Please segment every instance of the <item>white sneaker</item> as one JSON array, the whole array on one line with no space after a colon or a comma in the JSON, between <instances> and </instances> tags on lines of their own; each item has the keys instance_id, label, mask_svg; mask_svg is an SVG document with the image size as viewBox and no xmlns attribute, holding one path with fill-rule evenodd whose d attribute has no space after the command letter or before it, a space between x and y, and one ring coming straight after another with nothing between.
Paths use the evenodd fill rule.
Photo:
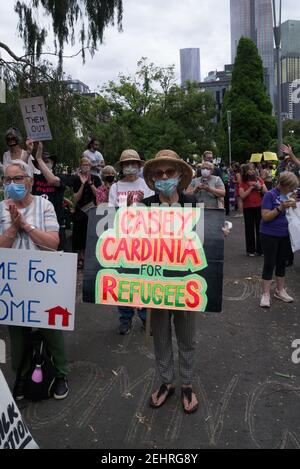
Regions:
<instances>
[{"instance_id":1,"label":"white sneaker","mask_svg":"<svg viewBox=\"0 0 300 469\"><path fill-rule=\"evenodd\" d=\"M270 295L268 294L263 294L261 299L260 306L260 307L265 308L270 308L271 306Z\"/></svg>"},{"instance_id":2,"label":"white sneaker","mask_svg":"<svg viewBox=\"0 0 300 469\"><path fill-rule=\"evenodd\" d=\"M287 293L285 289L279 292L276 288L274 295L274 297L283 301L283 302L290 303L294 302L294 299L290 296Z\"/></svg>"}]
</instances>

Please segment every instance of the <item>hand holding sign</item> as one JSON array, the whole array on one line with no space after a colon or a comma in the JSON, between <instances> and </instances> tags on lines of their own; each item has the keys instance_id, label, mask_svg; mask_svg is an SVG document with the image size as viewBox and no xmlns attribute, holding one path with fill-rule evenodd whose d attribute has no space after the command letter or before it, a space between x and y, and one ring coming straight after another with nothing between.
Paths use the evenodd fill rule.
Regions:
<instances>
[{"instance_id":1,"label":"hand holding sign","mask_svg":"<svg viewBox=\"0 0 300 469\"><path fill-rule=\"evenodd\" d=\"M43 150L43 146L42 142L35 142L34 147L35 145L36 153L35 157L37 161L38 161L42 160Z\"/></svg>"},{"instance_id":2,"label":"hand holding sign","mask_svg":"<svg viewBox=\"0 0 300 469\"><path fill-rule=\"evenodd\" d=\"M26 148L27 152L29 155L32 154L34 146L34 143L32 139L27 139L26 142Z\"/></svg>"}]
</instances>

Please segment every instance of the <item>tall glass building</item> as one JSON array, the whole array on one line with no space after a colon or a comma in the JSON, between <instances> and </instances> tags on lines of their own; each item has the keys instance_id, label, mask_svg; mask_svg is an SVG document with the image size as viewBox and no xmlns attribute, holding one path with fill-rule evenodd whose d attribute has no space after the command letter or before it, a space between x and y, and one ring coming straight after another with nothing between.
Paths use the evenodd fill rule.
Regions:
<instances>
[{"instance_id":1,"label":"tall glass building","mask_svg":"<svg viewBox=\"0 0 300 469\"><path fill-rule=\"evenodd\" d=\"M282 45L281 58L282 80L282 109L284 117L290 119L300 119L300 102L293 102L293 92L297 90L297 96L299 95L300 77L300 20L288 20L282 24Z\"/></svg>"},{"instance_id":2,"label":"tall glass building","mask_svg":"<svg viewBox=\"0 0 300 469\"><path fill-rule=\"evenodd\" d=\"M184 86L187 81L199 83L201 82L200 67L200 48L186 48L184 49L180 49L180 57L181 79L181 85Z\"/></svg>"},{"instance_id":3,"label":"tall glass building","mask_svg":"<svg viewBox=\"0 0 300 469\"><path fill-rule=\"evenodd\" d=\"M273 27L273 19L272 4L271 0L230 0L231 20L231 47L232 63L234 63L239 41L242 36L251 38L256 44L262 59L265 70L265 82L271 98L274 102L274 50Z\"/></svg>"}]
</instances>

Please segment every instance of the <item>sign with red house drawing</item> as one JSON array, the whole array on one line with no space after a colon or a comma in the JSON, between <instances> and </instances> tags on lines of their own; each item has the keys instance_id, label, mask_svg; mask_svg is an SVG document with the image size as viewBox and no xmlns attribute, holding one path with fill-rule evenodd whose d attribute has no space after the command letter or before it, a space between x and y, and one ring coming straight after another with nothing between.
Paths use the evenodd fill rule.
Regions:
<instances>
[{"instance_id":1,"label":"sign with red house drawing","mask_svg":"<svg viewBox=\"0 0 300 469\"><path fill-rule=\"evenodd\" d=\"M50 329L74 331L76 288L77 266L77 255L69 253L6 249L0 249L0 324Z\"/></svg>"},{"instance_id":2,"label":"sign with red house drawing","mask_svg":"<svg viewBox=\"0 0 300 469\"><path fill-rule=\"evenodd\" d=\"M69 326L69 316L72 316L72 313L68 312L68 310L59 306L56 306L56 307L46 311L46 313L49 313L49 317L48 322L49 326L56 326L57 323L59 323L59 318L61 318L60 320L62 327L68 328Z\"/></svg>"}]
</instances>

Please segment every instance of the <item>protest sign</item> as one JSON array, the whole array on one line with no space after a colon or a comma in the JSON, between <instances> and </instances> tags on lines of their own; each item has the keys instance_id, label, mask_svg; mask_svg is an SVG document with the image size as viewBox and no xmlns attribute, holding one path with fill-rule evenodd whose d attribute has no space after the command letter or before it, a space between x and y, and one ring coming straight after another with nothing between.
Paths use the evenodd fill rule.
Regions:
<instances>
[{"instance_id":1,"label":"protest sign","mask_svg":"<svg viewBox=\"0 0 300 469\"><path fill-rule=\"evenodd\" d=\"M119 209L115 217L113 208L99 209L90 210L83 288L83 301L103 304L179 310L220 312L222 307L224 240L222 229L224 222L224 210L206 210L199 208L132 207ZM107 220L113 221L108 230Z\"/></svg>"},{"instance_id":2,"label":"protest sign","mask_svg":"<svg viewBox=\"0 0 300 469\"><path fill-rule=\"evenodd\" d=\"M0 391L1 389L0 398L0 449L38 449L37 445L30 433L24 421L12 396L5 379L1 370L0 371Z\"/></svg>"},{"instance_id":3,"label":"protest sign","mask_svg":"<svg viewBox=\"0 0 300 469\"><path fill-rule=\"evenodd\" d=\"M96 303L155 308L204 311L207 303L205 279L198 275L188 275L180 279L176 276L175 281L164 277L165 271L198 272L207 266L205 255L199 237L193 229L200 218L200 208L184 208L180 207L172 208L126 207L119 209L116 215L114 229L103 232L97 244L97 256L99 263L103 269L99 271L96 282ZM117 269L121 267L139 269L138 275L120 275L117 270L105 269L113 267Z\"/></svg>"},{"instance_id":4,"label":"protest sign","mask_svg":"<svg viewBox=\"0 0 300 469\"><path fill-rule=\"evenodd\" d=\"M73 254L47 252L28 250L0 249L0 324L63 330L74 330L74 324L76 289L77 255Z\"/></svg>"},{"instance_id":5,"label":"protest sign","mask_svg":"<svg viewBox=\"0 0 300 469\"><path fill-rule=\"evenodd\" d=\"M32 98L20 99L20 105L23 118L27 134L27 137L35 141L43 141L52 140L52 136L47 117L44 99L43 97L34 97Z\"/></svg>"}]
</instances>

